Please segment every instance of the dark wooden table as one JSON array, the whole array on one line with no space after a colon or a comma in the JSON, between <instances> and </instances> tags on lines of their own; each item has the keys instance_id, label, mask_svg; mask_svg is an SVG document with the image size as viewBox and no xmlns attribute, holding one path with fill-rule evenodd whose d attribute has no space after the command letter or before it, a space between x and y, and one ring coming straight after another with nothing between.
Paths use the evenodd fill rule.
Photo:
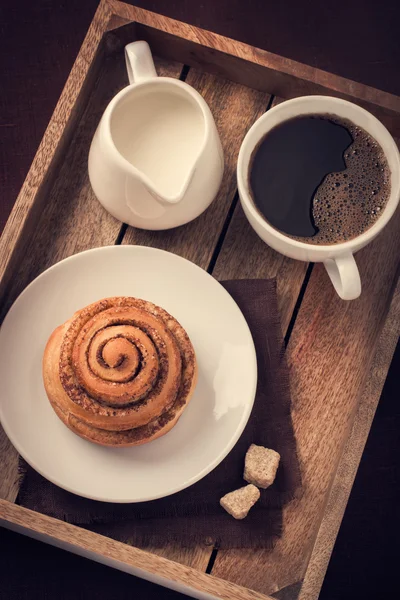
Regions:
<instances>
[{"instance_id":1,"label":"dark wooden table","mask_svg":"<svg viewBox=\"0 0 400 600\"><path fill-rule=\"evenodd\" d=\"M396 3L370 4L362 1L341 3L312 1L305 3L290 2L278 4L256 1L221 0L217 2L205 1L198 5L186 0L166 2L159 0L137 1L136 4L246 42L393 93L400 94L398 71L400 52L397 29L400 10ZM25 6L6 0L2 4L0 47L1 66L0 107L0 173L2 193L0 208L0 224L2 228L20 187L96 8L97 0L60 2L40 0ZM395 555L391 547L399 532L399 521L395 519L395 508L398 496L399 476L397 460L400 417L397 399L399 388L395 374L400 365L399 349L395 357L358 474L321 596L326 599L333 598L382 597L393 590L396 570L390 567ZM38 580L49 550L25 545L33 543L14 537L9 556L35 565ZM42 596L29 595L29 581L17 576L14 582L8 570L7 590L20 590L18 597L51 597L48 579L43 578L43 588L35 587L37 595L43 589ZM113 580L120 598L131 597L132 585L124 575L116 574ZM94 576L77 558L72 559L60 554L59 562L74 560L74 568L81 564L86 577L100 578L98 570ZM138 597L152 597L148 586L141 596L138 588ZM153 597L163 597L157 589Z\"/></svg>"}]
</instances>

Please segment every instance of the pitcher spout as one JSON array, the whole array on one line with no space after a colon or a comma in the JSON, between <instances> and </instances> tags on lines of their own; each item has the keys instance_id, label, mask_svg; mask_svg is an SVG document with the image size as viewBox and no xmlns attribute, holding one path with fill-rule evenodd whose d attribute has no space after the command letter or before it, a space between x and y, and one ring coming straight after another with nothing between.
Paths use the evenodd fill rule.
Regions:
<instances>
[{"instance_id":1,"label":"pitcher spout","mask_svg":"<svg viewBox=\"0 0 400 600\"><path fill-rule=\"evenodd\" d=\"M181 202L185 196L187 192L194 175L196 168L196 163L191 169L183 184L181 188L178 192L174 194L170 194L162 193L149 181L144 182L146 188L150 195L160 204L164 206L171 205L175 205Z\"/></svg>"}]
</instances>

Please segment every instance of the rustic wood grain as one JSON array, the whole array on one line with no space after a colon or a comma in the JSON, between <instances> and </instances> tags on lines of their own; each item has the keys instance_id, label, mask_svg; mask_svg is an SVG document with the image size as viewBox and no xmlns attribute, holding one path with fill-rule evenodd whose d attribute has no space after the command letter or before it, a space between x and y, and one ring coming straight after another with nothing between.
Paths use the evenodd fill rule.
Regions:
<instances>
[{"instance_id":1,"label":"rustic wood grain","mask_svg":"<svg viewBox=\"0 0 400 600\"><path fill-rule=\"evenodd\" d=\"M247 590L229 582L223 581L194 569L127 545L110 539L80 528L34 512L0 499L0 524L19 532L62 548L126 572L146 578L151 574L155 582L204 599L239 600L271 600L268 596Z\"/></svg>"},{"instance_id":2,"label":"rustic wood grain","mask_svg":"<svg viewBox=\"0 0 400 600\"><path fill-rule=\"evenodd\" d=\"M136 30L139 37L148 41L156 53L173 60L181 60L186 64L209 72L261 91L268 92L281 97L288 98L310 94L335 95L358 103L377 115L393 132L400 133L400 97L391 94L300 63L199 28L114 0L110 0L114 13L137 23Z\"/></svg>"},{"instance_id":3,"label":"rustic wood grain","mask_svg":"<svg viewBox=\"0 0 400 600\"><path fill-rule=\"evenodd\" d=\"M225 223L229 226L213 272L217 278L277 277L282 324L286 332L304 277L306 264L287 259L270 250L252 231L234 198L236 188L235 167L239 146L249 126L266 108L270 92L288 97L310 93L328 93L350 99L366 106L396 130L400 129L400 98L167 18L111 0L102 0L9 220L0 243L0 297L5 308L28 282L54 262L84 249L116 242L121 225L104 211L91 192L87 175L87 150L97 122L109 99L127 82L122 54L123 43L142 37L165 58L157 64L159 73L178 77L183 63L198 67L189 71L188 82L202 93L213 111L224 147L227 168L219 195L209 209L192 224L166 232L146 232L129 228L123 242L167 248L212 271L215 249ZM313 269L288 347L294 406L293 417L304 483L303 496L284 508L285 535L272 551L254 550L219 551L212 572L222 580L200 573L208 563L211 547L184 548L171 544L145 552L21 508L0 500L0 517L11 526L26 526L33 535L50 535L50 541L100 560L114 560L114 566L134 573L136 567L219 598L261 599L266 592L294 593L304 576L303 598L316 598L368 431L377 399L389 366L394 339L394 323L398 322L398 290L385 323L395 283L399 252L399 211L382 236L357 256L364 288L360 299L346 304L337 298L321 264ZM17 455L0 428L0 496L14 501L18 488ZM229 208L234 209L232 221L226 220ZM157 555L168 556L177 562L171 562ZM256 591L247 590L234 584L244 585Z\"/></svg>"},{"instance_id":4,"label":"rustic wood grain","mask_svg":"<svg viewBox=\"0 0 400 600\"><path fill-rule=\"evenodd\" d=\"M330 491L328 500L306 572L299 600L313 600L318 598L330 558L356 475L362 455L387 376L388 367L391 363L400 334L400 282L398 282L383 329L380 334L365 386L355 417L350 435L347 441Z\"/></svg>"},{"instance_id":5,"label":"rustic wood grain","mask_svg":"<svg viewBox=\"0 0 400 600\"><path fill-rule=\"evenodd\" d=\"M211 538L195 544L191 543L182 543L176 539L170 540L166 537L158 542L158 545L144 544L139 544L135 532L135 527L134 523L128 524L125 522L120 522L117 529L113 528L113 534L109 535L110 529L109 524L105 523L95 523L84 526L85 528L96 534L103 535L132 546L140 548L146 551L201 571L205 572L207 568L213 548L214 542Z\"/></svg>"},{"instance_id":6,"label":"rustic wood grain","mask_svg":"<svg viewBox=\"0 0 400 600\"><path fill-rule=\"evenodd\" d=\"M185 546L175 542L167 542L161 546L163 547L151 546L147 546L144 548L146 551L157 555L198 570L204 572L206 572L213 546L209 546L197 544L189 546ZM135 546L137 544L131 544Z\"/></svg>"},{"instance_id":7,"label":"rustic wood grain","mask_svg":"<svg viewBox=\"0 0 400 600\"><path fill-rule=\"evenodd\" d=\"M265 593L272 593L303 578L324 512L329 492L359 404L365 401L365 385L370 373L379 338L392 297L397 278L400 244L398 233L400 224L400 210L394 217L381 235L357 255L363 288L361 297L353 302L342 302L335 293L321 264L315 266L305 293L290 340L287 354L290 372L293 405L292 414L303 481L303 495L284 508L284 534L273 551L252 550L245 556L239 551L219 551L214 566L212 574ZM382 368L385 377L390 364L389 360ZM347 483L347 494L351 486L351 478Z\"/></svg>"},{"instance_id":8,"label":"rustic wood grain","mask_svg":"<svg viewBox=\"0 0 400 600\"><path fill-rule=\"evenodd\" d=\"M190 69L186 81L201 93L209 105L214 117L224 151L225 165L224 177L217 197L208 209L198 218L185 226L165 231L147 231L129 227L122 243L152 246L171 251L188 259L205 269L208 268L230 206L233 201L236 190L236 165L239 148L245 134L252 124L266 109L270 96L226 80Z\"/></svg>"},{"instance_id":9,"label":"rustic wood grain","mask_svg":"<svg viewBox=\"0 0 400 600\"><path fill-rule=\"evenodd\" d=\"M14 502L18 494L20 482L18 471L18 467L19 455L9 440L0 423L0 454L1 458L0 465L0 499L2 499Z\"/></svg>"},{"instance_id":10,"label":"rustic wood grain","mask_svg":"<svg viewBox=\"0 0 400 600\"><path fill-rule=\"evenodd\" d=\"M254 278L276 278L277 284L277 292L282 330L285 335L307 270L308 263L292 260L276 252L262 241L251 227L245 216L240 203L238 203L213 273L218 280L229 279Z\"/></svg>"},{"instance_id":11,"label":"rustic wood grain","mask_svg":"<svg viewBox=\"0 0 400 600\"><path fill-rule=\"evenodd\" d=\"M60 162L60 157L64 152L79 117L76 107L78 98L83 106L97 74L101 60L101 56L98 50L100 40L111 13L110 7L107 2L101 2L95 15L55 110L36 154L34 160L5 227L0 240L0 305L3 301L7 285L24 250L34 228L39 215L47 199L48 179L51 167Z\"/></svg>"}]
</instances>

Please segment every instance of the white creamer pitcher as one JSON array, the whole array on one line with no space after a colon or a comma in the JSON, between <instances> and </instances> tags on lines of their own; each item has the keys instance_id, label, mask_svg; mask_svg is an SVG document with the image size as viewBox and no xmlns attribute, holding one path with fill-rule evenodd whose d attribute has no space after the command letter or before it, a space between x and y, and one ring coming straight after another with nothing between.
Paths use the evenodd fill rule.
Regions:
<instances>
[{"instance_id":1,"label":"white creamer pitcher","mask_svg":"<svg viewBox=\"0 0 400 600\"><path fill-rule=\"evenodd\" d=\"M123 89L111 100L101 119L93 139L89 154L89 178L96 197L107 210L118 219L130 225L141 228L155 230L172 228L189 222L201 214L210 204L217 194L222 178L224 165L222 148L214 120L208 106L200 94L189 85L177 79L166 77L157 77L149 46L142 40L125 46L126 61L130 85Z\"/></svg>"}]
</instances>

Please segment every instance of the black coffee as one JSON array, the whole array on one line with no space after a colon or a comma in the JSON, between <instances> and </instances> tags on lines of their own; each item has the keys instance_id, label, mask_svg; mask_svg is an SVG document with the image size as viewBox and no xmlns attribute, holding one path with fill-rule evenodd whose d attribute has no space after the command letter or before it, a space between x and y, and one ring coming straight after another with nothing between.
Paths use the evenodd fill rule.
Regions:
<instances>
[{"instance_id":1,"label":"black coffee","mask_svg":"<svg viewBox=\"0 0 400 600\"><path fill-rule=\"evenodd\" d=\"M264 137L255 150L250 163L249 180L253 201L260 212L272 226L291 237L312 244L334 244L354 238L372 226L387 203L390 193L390 169L382 149L373 137L350 121L331 115L308 115L291 119L275 127Z\"/></svg>"}]
</instances>

